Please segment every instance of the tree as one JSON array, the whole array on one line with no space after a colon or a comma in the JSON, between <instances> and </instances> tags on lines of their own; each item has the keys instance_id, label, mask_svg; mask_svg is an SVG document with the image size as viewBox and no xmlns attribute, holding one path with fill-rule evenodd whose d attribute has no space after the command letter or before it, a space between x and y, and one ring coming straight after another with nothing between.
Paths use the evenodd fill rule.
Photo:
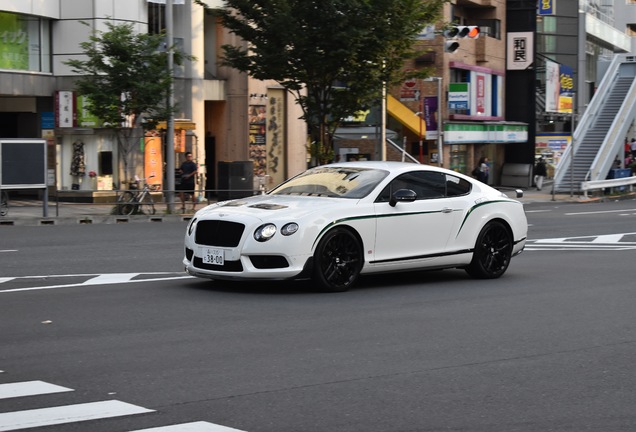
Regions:
<instances>
[{"instance_id":1,"label":"tree","mask_svg":"<svg viewBox=\"0 0 636 432\"><path fill-rule=\"evenodd\" d=\"M75 83L76 91L90 99L90 112L104 121L104 126L113 130L117 141L120 158L124 166L124 177L131 178L129 168L132 153L136 145L143 136L143 128L150 129L154 127L157 121L164 120L175 107L167 107L167 98L173 78L167 67L167 53L161 49L165 42L164 36L157 34L135 33L132 24L114 24L106 21L107 31L95 31L86 41L79 44L87 59L83 60L75 59L64 62L76 73L80 74ZM175 54L175 62L184 58Z\"/></svg>"},{"instance_id":2,"label":"tree","mask_svg":"<svg viewBox=\"0 0 636 432\"><path fill-rule=\"evenodd\" d=\"M444 0L225 0L227 8L213 12L221 17L225 27L247 42L246 46L223 45L224 63L261 80L275 80L293 94L300 105L313 143L312 153L321 164L333 156L330 138L343 118L377 103L384 83L389 85L405 78L404 61L416 55L414 48L415 37L427 24L439 21Z\"/></svg>"}]
</instances>

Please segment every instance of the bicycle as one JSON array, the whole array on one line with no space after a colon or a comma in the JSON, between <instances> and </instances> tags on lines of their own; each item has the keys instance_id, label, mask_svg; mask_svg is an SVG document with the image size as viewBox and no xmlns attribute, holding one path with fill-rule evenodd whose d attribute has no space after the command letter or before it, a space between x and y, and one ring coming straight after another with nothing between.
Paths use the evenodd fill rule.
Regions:
<instances>
[{"instance_id":1,"label":"bicycle","mask_svg":"<svg viewBox=\"0 0 636 432\"><path fill-rule=\"evenodd\" d=\"M9 200L8 193L5 191L1 191L0 196L0 216L5 216L8 214L9 208Z\"/></svg>"},{"instance_id":2,"label":"bicycle","mask_svg":"<svg viewBox=\"0 0 636 432\"><path fill-rule=\"evenodd\" d=\"M152 197L150 193L153 189L147 182L147 180L155 176L150 176L150 177L143 179L144 184L143 188L136 191L126 190L119 195L117 202L119 214L124 215L140 214L153 215L157 212L156 211ZM136 183L139 184L142 180L136 177Z\"/></svg>"}]
</instances>

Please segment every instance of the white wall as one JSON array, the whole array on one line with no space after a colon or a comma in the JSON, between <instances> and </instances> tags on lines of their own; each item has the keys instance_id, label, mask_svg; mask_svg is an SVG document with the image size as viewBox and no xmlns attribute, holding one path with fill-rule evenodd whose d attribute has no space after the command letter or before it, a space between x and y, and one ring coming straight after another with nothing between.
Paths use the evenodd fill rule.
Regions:
<instances>
[{"instance_id":1,"label":"white wall","mask_svg":"<svg viewBox=\"0 0 636 432\"><path fill-rule=\"evenodd\" d=\"M107 31L106 22L125 23L133 24L136 31L147 33L147 0L56 0L60 6L60 20L53 23L53 73L57 76L65 76L74 75L71 70L64 62L70 59L82 57L81 50L79 43L87 40L93 31ZM81 23L86 21L87 25Z\"/></svg>"},{"instance_id":2,"label":"white wall","mask_svg":"<svg viewBox=\"0 0 636 432\"><path fill-rule=\"evenodd\" d=\"M43 17L58 19L60 18L60 0L0 0L0 10L2 11L20 13Z\"/></svg>"}]
</instances>

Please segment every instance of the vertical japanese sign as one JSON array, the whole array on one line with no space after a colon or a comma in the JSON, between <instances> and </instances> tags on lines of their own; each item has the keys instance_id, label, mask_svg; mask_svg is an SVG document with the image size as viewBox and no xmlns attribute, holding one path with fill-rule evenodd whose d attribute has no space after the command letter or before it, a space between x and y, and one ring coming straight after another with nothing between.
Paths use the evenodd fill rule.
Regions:
<instances>
[{"instance_id":1,"label":"vertical japanese sign","mask_svg":"<svg viewBox=\"0 0 636 432\"><path fill-rule=\"evenodd\" d=\"M545 81L546 85L545 108L545 112L558 112L558 107L560 91L559 70L559 66L557 63L550 61L546 61L546 68L545 66L546 74Z\"/></svg>"},{"instance_id":2,"label":"vertical japanese sign","mask_svg":"<svg viewBox=\"0 0 636 432\"><path fill-rule=\"evenodd\" d=\"M476 101L476 111L477 115L485 115L486 105L485 101L486 97L486 92L485 88L486 84L485 76L481 74L476 74L476 86L475 90L476 94L475 93Z\"/></svg>"},{"instance_id":3,"label":"vertical japanese sign","mask_svg":"<svg viewBox=\"0 0 636 432\"><path fill-rule=\"evenodd\" d=\"M250 105L248 114L249 124L249 156L254 165L254 175L259 176L263 176L267 174L266 155L266 122L267 114L265 105Z\"/></svg>"},{"instance_id":4,"label":"vertical japanese sign","mask_svg":"<svg viewBox=\"0 0 636 432\"><path fill-rule=\"evenodd\" d=\"M162 141L160 136L146 136L144 139L144 169L145 175L148 179L147 181L149 185L157 185L160 190L162 187L163 170L162 151Z\"/></svg>"},{"instance_id":5,"label":"vertical japanese sign","mask_svg":"<svg viewBox=\"0 0 636 432\"><path fill-rule=\"evenodd\" d=\"M534 58L534 36L533 32L510 32L507 36L507 70L524 70L529 68L533 64Z\"/></svg>"},{"instance_id":6,"label":"vertical japanese sign","mask_svg":"<svg viewBox=\"0 0 636 432\"><path fill-rule=\"evenodd\" d=\"M70 128L77 127L76 100L74 92L70 91L57 91L55 95L55 124L57 128Z\"/></svg>"},{"instance_id":7,"label":"vertical japanese sign","mask_svg":"<svg viewBox=\"0 0 636 432\"><path fill-rule=\"evenodd\" d=\"M0 12L0 69L23 70L29 70L29 41L26 22L20 19L18 15L10 13Z\"/></svg>"},{"instance_id":8,"label":"vertical japanese sign","mask_svg":"<svg viewBox=\"0 0 636 432\"><path fill-rule=\"evenodd\" d=\"M439 114L438 105L438 99L435 95L435 97L424 97L424 116L426 127L426 140L435 139L438 137L438 118Z\"/></svg>"},{"instance_id":9,"label":"vertical japanese sign","mask_svg":"<svg viewBox=\"0 0 636 432\"><path fill-rule=\"evenodd\" d=\"M267 173L270 177L273 184L278 184L285 180L285 161L286 157L285 146L285 135L286 117L284 96L286 91L282 89L268 89L267 116L267 134L266 138L267 156Z\"/></svg>"}]
</instances>

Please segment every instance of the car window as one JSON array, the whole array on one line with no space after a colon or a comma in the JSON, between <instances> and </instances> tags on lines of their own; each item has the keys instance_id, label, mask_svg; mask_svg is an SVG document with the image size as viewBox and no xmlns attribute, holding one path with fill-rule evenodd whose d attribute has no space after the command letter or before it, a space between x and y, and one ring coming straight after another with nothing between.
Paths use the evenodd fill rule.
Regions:
<instances>
[{"instance_id":1,"label":"car window","mask_svg":"<svg viewBox=\"0 0 636 432\"><path fill-rule=\"evenodd\" d=\"M466 180L460 178L452 175L446 174L446 194L448 197L459 196L464 195L470 193L472 187L471 183Z\"/></svg>"},{"instance_id":2,"label":"car window","mask_svg":"<svg viewBox=\"0 0 636 432\"><path fill-rule=\"evenodd\" d=\"M359 199L367 195L388 175L388 171L375 169L325 166L310 169L280 185L268 193L274 195L291 195L314 196Z\"/></svg>"},{"instance_id":3,"label":"car window","mask_svg":"<svg viewBox=\"0 0 636 432\"><path fill-rule=\"evenodd\" d=\"M446 175L442 173L430 171L418 171L400 175L385 187L376 200L378 202L388 202L392 194L399 189L409 189L414 191L417 195L417 200L440 198L445 196L446 192Z\"/></svg>"}]
</instances>

